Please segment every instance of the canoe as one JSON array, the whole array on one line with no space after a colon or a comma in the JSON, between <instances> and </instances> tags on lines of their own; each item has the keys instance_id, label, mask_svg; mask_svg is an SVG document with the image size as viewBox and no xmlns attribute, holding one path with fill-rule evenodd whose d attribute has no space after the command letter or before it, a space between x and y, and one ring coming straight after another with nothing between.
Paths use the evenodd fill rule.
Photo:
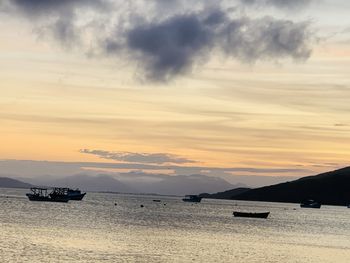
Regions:
<instances>
[{"instance_id":1,"label":"canoe","mask_svg":"<svg viewBox=\"0 0 350 263\"><path fill-rule=\"evenodd\" d=\"M249 212L242 212L234 211L233 213L234 217L239 217L256 218L262 218L266 219L269 216L270 212L255 213Z\"/></svg>"}]
</instances>

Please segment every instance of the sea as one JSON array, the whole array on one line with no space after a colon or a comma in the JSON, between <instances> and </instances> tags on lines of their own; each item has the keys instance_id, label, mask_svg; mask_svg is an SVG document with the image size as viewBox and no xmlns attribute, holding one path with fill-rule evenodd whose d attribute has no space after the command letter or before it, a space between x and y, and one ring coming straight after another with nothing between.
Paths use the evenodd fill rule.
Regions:
<instances>
[{"instance_id":1,"label":"sea","mask_svg":"<svg viewBox=\"0 0 350 263\"><path fill-rule=\"evenodd\" d=\"M308 263L337 262L350 263L350 208L323 205L321 209L300 208L298 204L254 202L204 199L197 204L183 202L180 197L102 193L87 193L83 201L72 201L64 203L30 202L24 194L29 190L11 189L0 189L0 262L236 262L240 263L259 262L304 262ZM236 218L232 215L233 211L270 212L269 219ZM153 202L157 198L161 202Z\"/></svg>"}]
</instances>

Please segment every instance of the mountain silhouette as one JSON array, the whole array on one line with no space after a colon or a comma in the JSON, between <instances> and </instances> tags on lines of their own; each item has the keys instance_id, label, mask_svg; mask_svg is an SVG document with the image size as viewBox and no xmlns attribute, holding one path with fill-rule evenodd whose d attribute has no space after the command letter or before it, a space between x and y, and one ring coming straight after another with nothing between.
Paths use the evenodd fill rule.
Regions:
<instances>
[{"instance_id":1,"label":"mountain silhouette","mask_svg":"<svg viewBox=\"0 0 350 263\"><path fill-rule=\"evenodd\" d=\"M312 176L304 177L294 181L274 185L270 186L253 189L235 196L232 199L239 200L262 201L275 202L280 202L299 203L304 200L309 199L313 199L327 205L346 205L350 203L350 192L349 188L350 184L350 167L346 167L341 169Z\"/></svg>"},{"instance_id":2,"label":"mountain silhouette","mask_svg":"<svg viewBox=\"0 0 350 263\"><path fill-rule=\"evenodd\" d=\"M32 187L32 185L18 180L6 177L0 177L0 187L3 188L28 188Z\"/></svg>"},{"instance_id":3,"label":"mountain silhouette","mask_svg":"<svg viewBox=\"0 0 350 263\"><path fill-rule=\"evenodd\" d=\"M249 188L239 187L240 188L236 188L222 192L214 193L216 194L203 193L199 195L199 196L203 198L220 199L234 199L235 196L239 195L248 191L252 189Z\"/></svg>"}]
</instances>

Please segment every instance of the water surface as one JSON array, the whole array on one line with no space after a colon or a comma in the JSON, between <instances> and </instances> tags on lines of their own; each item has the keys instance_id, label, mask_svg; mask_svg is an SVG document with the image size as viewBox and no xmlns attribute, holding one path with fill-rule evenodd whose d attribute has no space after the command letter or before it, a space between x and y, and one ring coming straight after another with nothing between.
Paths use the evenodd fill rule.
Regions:
<instances>
[{"instance_id":1,"label":"water surface","mask_svg":"<svg viewBox=\"0 0 350 263\"><path fill-rule=\"evenodd\" d=\"M295 204L289 204L254 202L214 200L205 199L199 204L183 203L180 198L93 193L88 193L83 201L71 201L67 204L61 203L29 202L25 196L26 190L8 189L0 189L0 262L243 262L343 262L350 263L350 209L343 207L324 206L320 209L301 209ZM271 211L270 217L266 220L260 219L235 218L231 215L234 210L245 211ZM152 199L161 199L161 203L154 203Z\"/></svg>"}]
</instances>

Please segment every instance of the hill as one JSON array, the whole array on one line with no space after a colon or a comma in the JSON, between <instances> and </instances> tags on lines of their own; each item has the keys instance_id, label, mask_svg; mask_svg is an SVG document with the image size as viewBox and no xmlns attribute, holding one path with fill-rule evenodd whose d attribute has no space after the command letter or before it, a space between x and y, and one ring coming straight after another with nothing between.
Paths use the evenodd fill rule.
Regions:
<instances>
[{"instance_id":1,"label":"hill","mask_svg":"<svg viewBox=\"0 0 350 263\"><path fill-rule=\"evenodd\" d=\"M54 186L74 188L79 188L85 191L96 191L119 192L124 193L133 192L132 188L109 175L102 174L95 176L86 175L82 174L70 176L54 180L44 182L45 185Z\"/></svg>"},{"instance_id":2,"label":"hill","mask_svg":"<svg viewBox=\"0 0 350 263\"><path fill-rule=\"evenodd\" d=\"M102 174L95 175L81 174L74 175L61 178L51 178L48 176L32 179L30 182L37 185L66 187L75 188L79 188L85 191L117 192L124 193L143 193L150 194L152 193L164 195L178 195L195 194L199 192L205 192L209 191L218 192L237 187L220 178L206 176L204 175L188 175L184 176L178 175L174 176L137 173L128 173L124 174L118 174L114 175Z\"/></svg>"},{"instance_id":3,"label":"hill","mask_svg":"<svg viewBox=\"0 0 350 263\"><path fill-rule=\"evenodd\" d=\"M350 181L350 167L345 168L325 173L314 176L304 177L294 181L274 185L270 186L253 189L238 195L233 198L236 200L264 201L275 202L280 202L299 203L303 200L308 199L315 199L323 204L334 205L346 205L350 203L350 193L349 189Z\"/></svg>"},{"instance_id":4,"label":"hill","mask_svg":"<svg viewBox=\"0 0 350 263\"><path fill-rule=\"evenodd\" d=\"M0 187L3 188L28 188L32 187L32 185L18 180L6 177L0 177Z\"/></svg>"},{"instance_id":5,"label":"hill","mask_svg":"<svg viewBox=\"0 0 350 263\"><path fill-rule=\"evenodd\" d=\"M248 188L240 187L241 188L237 188L229 190L223 192L219 192L214 194L203 193L199 195L199 196L203 198L218 199L234 199L235 196L239 195L248 191L252 189Z\"/></svg>"}]
</instances>

